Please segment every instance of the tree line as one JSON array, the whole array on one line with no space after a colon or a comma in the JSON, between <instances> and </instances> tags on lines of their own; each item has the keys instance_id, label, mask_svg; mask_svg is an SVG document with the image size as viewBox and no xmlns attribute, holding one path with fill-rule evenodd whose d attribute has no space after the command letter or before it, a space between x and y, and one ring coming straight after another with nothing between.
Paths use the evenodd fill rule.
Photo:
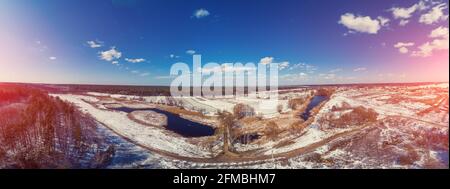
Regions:
<instances>
[{"instance_id":1,"label":"tree line","mask_svg":"<svg viewBox=\"0 0 450 189\"><path fill-rule=\"evenodd\" d=\"M0 85L0 144L0 167L13 168L75 168L96 166L102 163L95 160L102 151L104 144L101 137L96 134L96 123L89 116L85 115L79 111L72 105L63 101L56 97L51 97L44 91L34 88L12 85Z\"/></svg>"}]
</instances>

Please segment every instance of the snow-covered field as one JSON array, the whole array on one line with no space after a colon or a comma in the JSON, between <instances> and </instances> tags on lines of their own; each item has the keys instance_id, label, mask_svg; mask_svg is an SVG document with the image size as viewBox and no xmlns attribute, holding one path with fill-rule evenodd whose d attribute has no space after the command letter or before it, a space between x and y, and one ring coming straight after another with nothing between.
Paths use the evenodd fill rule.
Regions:
<instances>
[{"instance_id":1,"label":"snow-covered field","mask_svg":"<svg viewBox=\"0 0 450 189\"><path fill-rule=\"evenodd\" d=\"M115 99L132 100L139 100L144 101L150 103L182 106L186 109L201 112L207 115L215 115L219 111L227 111L232 112L235 105L239 103L243 103L249 105L254 108L256 113L264 117L268 118L272 117L276 117L278 114L276 106L281 104L285 111L288 109L287 104L288 101L279 99L275 101L270 99L266 99L253 97L243 97L237 96L212 98L204 97L178 97L156 96L141 97L130 95L123 95L103 93L90 92L86 94L91 96L104 97L110 97ZM274 107L267 108L268 104ZM295 96L301 96L305 94L297 95ZM272 104L276 103L276 105Z\"/></svg>"},{"instance_id":2,"label":"snow-covered field","mask_svg":"<svg viewBox=\"0 0 450 189\"><path fill-rule=\"evenodd\" d=\"M194 143L190 140L173 134L163 128L149 127L135 122L125 113L108 109L120 107L141 108L156 107L160 104L182 107L187 110L196 111L214 117L217 111L222 110L231 112L236 104L243 103L252 106L258 115L262 115L263 120L250 125L240 125L248 130L258 130L264 133L264 123L270 120L280 123L292 123L299 119L296 113L288 107L288 99L308 96L313 90L292 91L284 89L277 102L283 106L282 114L264 109L264 104L271 101L266 99L235 97L210 98L202 97L182 97L152 96L144 97L90 92L85 95L53 94L64 100L74 103L84 112L89 114L106 127L135 144L145 147L138 150L162 152L139 160L133 167L186 168L424 168L428 167L437 168L448 167L448 83L418 86L366 87L345 87L337 88L333 95L318 110L300 133L285 132L278 138L270 140L263 136L255 142L247 144L234 144L239 153L249 152L254 156L253 160L216 162L212 159L220 152L222 143L218 141L212 142L210 147ZM334 128L323 121L327 119L338 119L343 115L351 113L352 109L358 106L374 110L378 115L375 122L359 125L350 124L345 127ZM185 158L211 159L214 161L190 161ZM200 138L193 140L202 143L205 139ZM146 166L158 161L158 165ZM344 104L349 107L339 110ZM143 114L140 119L146 119Z\"/></svg>"}]
</instances>

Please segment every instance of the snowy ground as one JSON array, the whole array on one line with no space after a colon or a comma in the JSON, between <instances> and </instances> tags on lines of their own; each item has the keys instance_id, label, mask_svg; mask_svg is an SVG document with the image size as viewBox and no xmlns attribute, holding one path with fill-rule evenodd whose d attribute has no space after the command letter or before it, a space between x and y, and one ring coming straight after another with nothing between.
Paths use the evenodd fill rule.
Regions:
<instances>
[{"instance_id":1,"label":"snowy ground","mask_svg":"<svg viewBox=\"0 0 450 189\"><path fill-rule=\"evenodd\" d=\"M287 111L287 100L283 100L279 99L276 101L269 99L250 97L236 96L238 97L229 96L212 98L204 97L178 97L156 96L141 97L130 95L123 95L103 93L89 92L88 95L100 97L110 97L115 99L132 100L140 100L151 103L173 105L178 105L182 106L186 109L201 112L207 115L215 115L219 111L227 111L232 112L235 105L239 103L243 103L252 106L257 114L267 118L274 117L278 115L277 108L276 110L277 105L281 105ZM301 96L305 94L301 93L294 96ZM266 106L268 105L273 105L270 107Z\"/></svg>"},{"instance_id":2,"label":"snowy ground","mask_svg":"<svg viewBox=\"0 0 450 189\"><path fill-rule=\"evenodd\" d=\"M62 99L71 102L78 106L84 112L89 114L109 128L114 131L127 138L132 140L137 143L152 149L163 151L186 157L208 157L211 155L208 151L188 142L183 138L173 136L166 133L164 129L161 129L152 127L148 127L132 121L128 118L126 113L117 111L105 110L99 109L82 100L93 100L91 99L86 99L86 96L78 95L56 95Z\"/></svg>"},{"instance_id":3,"label":"snowy ground","mask_svg":"<svg viewBox=\"0 0 450 189\"><path fill-rule=\"evenodd\" d=\"M129 114L130 117L132 117L142 123L150 125L162 127L167 126L167 118L165 115L154 112L154 111L147 110L145 111L134 111Z\"/></svg>"},{"instance_id":4,"label":"snowy ground","mask_svg":"<svg viewBox=\"0 0 450 189\"><path fill-rule=\"evenodd\" d=\"M212 150L192 143L187 139L170 134L166 130L144 126L129 119L125 113L107 109L122 106L138 108L153 107L157 104L162 104L182 106L189 110L199 111L212 116L219 110L231 111L236 104L243 103L251 106L266 119L275 119L281 117L289 119L288 99L296 97L306 97L312 90L303 90L299 92L284 90L278 102L283 106L283 112L288 112L282 116L276 112L264 110L261 105L269 101L265 99L237 98L229 98L181 97L177 98L160 96L150 97L144 97L98 93L88 93L88 95L56 95L62 99L71 102L113 131L131 140L133 143L128 143L118 136L110 138L120 144L119 153L110 168L134 167L151 168L448 168L448 83L442 84L407 87L373 87L367 88L345 87L339 88L321 108L312 120L300 134L284 134L282 138L247 144L235 144L239 152L251 151L255 155L266 156L264 158L241 162L207 162L197 163L157 154L132 144L138 144L155 150L190 158L212 158L220 148L221 143L216 143ZM319 120L331 115L336 119L352 110L332 111L332 107L339 107L346 103L353 107L361 106L373 109L379 114L376 123L364 125L350 125L345 128L332 128L324 126ZM108 136L115 133L105 130Z\"/></svg>"}]
</instances>

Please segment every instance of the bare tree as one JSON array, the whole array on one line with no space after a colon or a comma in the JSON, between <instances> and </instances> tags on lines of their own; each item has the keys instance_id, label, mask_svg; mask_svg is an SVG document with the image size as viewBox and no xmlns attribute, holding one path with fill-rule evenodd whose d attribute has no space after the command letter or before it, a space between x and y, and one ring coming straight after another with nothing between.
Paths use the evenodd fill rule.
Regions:
<instances>
[{"instance_id":1,"label":"bare tree","mask_svg":"<svg viewBox=\"0 0 450 189\"><path fill-rule=\"evenodd\" d=\"M294 110L296 109L305 102L305 99L301 98L293 98L288 100L288 104L289 108L290 108Z\"/></svg>"},{"instance_id":2,"label":"bare tree","mask_svg":"<svg viewBox=\"0 0 450 189\"><path fill-rule=\"evenodd\" d=\"M250 117L255 115L255 111L253 107L250 106L245 104L239 103L240 104L236 104L233 109L233 112L237 119L241 119L245 117Z\"/></svg>"},{"instance_id":3,"label":"bare tree","mask_svg":"<svg viewBox=\"0 0 450 189\"><path fill-rule=\"evenodd\" d=\"M280 103L277 107L277 112L281 114L283 110L283 105L281 104Z\"/></svg>"},{"instance_id":4,"label":"bare tree","mask_svg":"<svg viewBox=\"0 0 450 189\"><path fill-rule=\"evenodd\" d=\"M223 134L223 152L225 153L229 153L230 151L230 143L231 145L230 138L230 131L233 126L234 126L235 122L235 116L229 112L223 111L224 112L219 112L219 116L220 126L216 132L218 132L215 134Z\"/></svg>"},{"instance_id":5,"label":"bare tree","mask_svg":"<svg viewBox=\"0 0 450 189\"><path fill-rule=\"evenodd\" d=\"M280 129L278 125L273 121L271 121L267 123L266 126L265 132L264 132L267 137L273 139L280 133Z\"/></svg>"}]
</instances>

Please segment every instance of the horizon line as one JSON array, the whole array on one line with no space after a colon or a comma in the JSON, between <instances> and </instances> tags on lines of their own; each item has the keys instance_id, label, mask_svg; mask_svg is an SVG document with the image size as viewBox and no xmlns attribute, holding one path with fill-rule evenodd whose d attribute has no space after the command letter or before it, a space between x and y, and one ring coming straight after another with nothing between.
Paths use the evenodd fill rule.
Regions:
<instances>
[{"instance_id":1,"label":"horizon line","mask_svg":"<svg viewBox=\"0 0 450 189\"><path fill-rule=\"evenodd\" d=\"M366 85L399 84L420 84L441 83L449 83L449 81L417 81L413 82L364 82L356 83L358 82L348 83L343 83L335 84L331 83L321 84L298 84L280 85L277 87L286 87L307 86L329 86L350 85ZM0 81L0 84L24 84L45 85L80 85L101 86L119 86L140 87L170 87L170 85L151 85L129 84L112 84L90 83L56 83L34 82L6 82ZM200 87L198 86L190 86L193 87ZM221 86L224 87L228 87L226 86ZM235 87L237 86L233 86L231 87ZM247 87L249 86L245 86L243 87Z\"/></svg>"}]
</instances>

